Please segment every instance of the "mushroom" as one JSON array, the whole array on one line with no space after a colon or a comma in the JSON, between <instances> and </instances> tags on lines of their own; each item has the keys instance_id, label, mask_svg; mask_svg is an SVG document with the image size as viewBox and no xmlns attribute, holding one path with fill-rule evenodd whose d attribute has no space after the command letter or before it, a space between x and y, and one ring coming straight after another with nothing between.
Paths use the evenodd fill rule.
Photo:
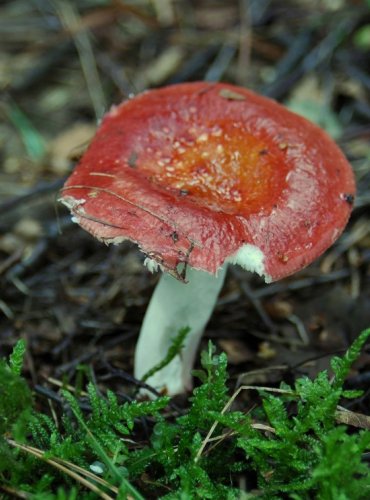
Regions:
<instances>
[{"instance_id":1,"label":"mushroom","mask_svg":"<svg viewBox=\"0 0 370 500\"><path fill-rule=\"evenodd\" d=\"M194 82L175 85L145 92L112 108L106 116L90 146L62 190L61 201L71 210L75 222L103 242L117 244L127 239L135 242L146 256L145 262L149 269L163 271L144 318L135 354L135 375L139 378L164 359L173 338L181 327L191 327L183 349L168 365L149 378L149 384L172 395L191 388L191 369L200 338L212 312L224 280L228 263L237 264L260 275L268 282L286 277L312 262L338 238L349 218L355 193L354 175L342 152L323 130L273 101L243 88L223 83Z\"/></svg>"}]
</instances>

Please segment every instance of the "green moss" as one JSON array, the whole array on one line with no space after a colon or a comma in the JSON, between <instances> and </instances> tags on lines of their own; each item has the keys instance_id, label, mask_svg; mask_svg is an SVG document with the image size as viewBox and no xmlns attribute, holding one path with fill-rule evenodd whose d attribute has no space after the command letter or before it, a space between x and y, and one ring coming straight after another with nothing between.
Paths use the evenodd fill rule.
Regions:
<instances>
[{"instance_id":1,"label":"green moss","mask_svg":"<svg viewBox=\"0 0 370 500\"><path fill-rule=\"evenodd\" d=\"M369 466L361 459L370 449L370 432L365 430L351 434L346 427L335 423L338 401L344 397L359 397L358 391L343 391L343 384L350 368L370 335L370 329L362 333L343 357L332 359L333 377L323 370L313 381L306 377L299 378L292 387L282 383L279 393L259 390L262 403L249 414L230 410L231 401L227 385L227 360L225 354L216 354L212 343L202 355L202 370L196 373L202 384L193 391L188 411L180 416L168 411L169 398L163 397L154 401L121 403L112 391L102 395L92 383L88 384L84 407L89 406L89 411L81 410L81 399L66 391L61 392L64 399L63 412L56 421L50 416L34 410L30 391L20 375L25 345L18 343L9 361L0 360L0 484L13 490L30 493L34 499L59 500L78 498L87 499L100 498L104 494L112 498L120 498L211 499L267 498L366 500L370 493ZM250 493L238 491L238 474L252 479L259 490ZM14 441L43 450L44 456L34 457L27 448L20 449ZM148 441L142 442L141 423L144 419L148 428ZM62 471L58 465L76 473L74 477Z\"/></svg>"}]
</instances>

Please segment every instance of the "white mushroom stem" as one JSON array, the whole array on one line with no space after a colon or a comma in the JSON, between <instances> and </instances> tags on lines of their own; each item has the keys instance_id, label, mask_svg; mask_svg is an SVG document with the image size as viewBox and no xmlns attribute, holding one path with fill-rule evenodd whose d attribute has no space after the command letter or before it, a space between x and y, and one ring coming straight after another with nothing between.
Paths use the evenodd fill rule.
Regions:
<instances>
[{"instance_id":1,"label":"white mushroom stem","mask_svg":"<svg viewBox=\"0 0 370 500\"><path fill-rule=\"evenodd\" d=\"M193 269L188 269L187 276L188 283L184 284L166 273L162 275L152 297L145 315L135 353L135 377L140 379L153 367L162 361L166 356L174 338L181 328L189 327L190 331L185 340L183 349L169 364L145 381L159 391L165 390L168 395L180 394L192 388L191 372L195 356L205 327L212 313L225 278L227 265L225 264L218 272L217 276Z\"/></svg>"}]
</instances>

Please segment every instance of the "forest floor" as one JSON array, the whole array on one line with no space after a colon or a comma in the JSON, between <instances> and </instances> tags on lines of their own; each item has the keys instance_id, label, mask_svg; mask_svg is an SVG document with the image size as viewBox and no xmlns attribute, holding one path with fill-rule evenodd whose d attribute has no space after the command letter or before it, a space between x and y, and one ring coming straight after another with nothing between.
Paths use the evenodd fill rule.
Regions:
<instances>
[{"instance_id":1,"label":"forest floor","mask_svg":"<svg viewBox=\"0 0 370 500\"><path fill-rule=\"evenodd\" d=\"M303 374L314 378L320 370L328 369L331 356L341 354L370 322L370 12L368 1L261 0L257 1L171 0L104 1L12 0L0 4L0 357L7 356L18 339L23 338L27 344L24 373L35 395L38 408L61 405L60 382L74 386L88 375L102 390L110 389L130 399L136 394L137 382L132 378L134 348L142 319L158 277L143 266L143 255L130 243L106 247L73 223L67 210L57 201L60 189L95 132L99 120L111 105L146 89L179 82L199 80L224 81L242 85L273 98L320 124L339 144L352 165L357 181L357 193L350 222L340 240L312 265L291 277L268 286L258 277L235 267L230 273L202 341L202 349L210 340L228 356L230 391L242 384L278 385L282 381L290 383ZM349 388L366 390L350 409L368 415L370 406L370 351L364 351L353 368L348 381ZM254 405L253 392L241 394L238 405L246 410ZM180 409L187 409L188 399L184 395L174 399Z\"/></svg>"}]
</instances>

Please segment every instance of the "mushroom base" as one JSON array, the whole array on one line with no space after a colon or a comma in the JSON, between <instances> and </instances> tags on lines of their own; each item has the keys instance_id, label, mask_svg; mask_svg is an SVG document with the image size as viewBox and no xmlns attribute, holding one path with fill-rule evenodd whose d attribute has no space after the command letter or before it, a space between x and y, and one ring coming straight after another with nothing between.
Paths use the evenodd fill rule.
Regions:
<instances>
[{"instance_id":1,"label":"mushroom base","mask_svg":"<svg viewBox=\"0 0 370 500\"><path fill-rule=\"evenodd\" d=\"M187 273L187 285L167 274L163 274L154 292L145 315L135 353L135 377L140 379L153 367L162 361L166 356L172 340L182 327L189 327L190 331L185 340L183 350L169 364L149 378L146 382L157 390L172 395L183 393L192 388L192 379L191 372L195 356L205 327L212 313L225 278L227 265L223 265L216 276L190 268Z\"/></svg>"}]
</instances>

